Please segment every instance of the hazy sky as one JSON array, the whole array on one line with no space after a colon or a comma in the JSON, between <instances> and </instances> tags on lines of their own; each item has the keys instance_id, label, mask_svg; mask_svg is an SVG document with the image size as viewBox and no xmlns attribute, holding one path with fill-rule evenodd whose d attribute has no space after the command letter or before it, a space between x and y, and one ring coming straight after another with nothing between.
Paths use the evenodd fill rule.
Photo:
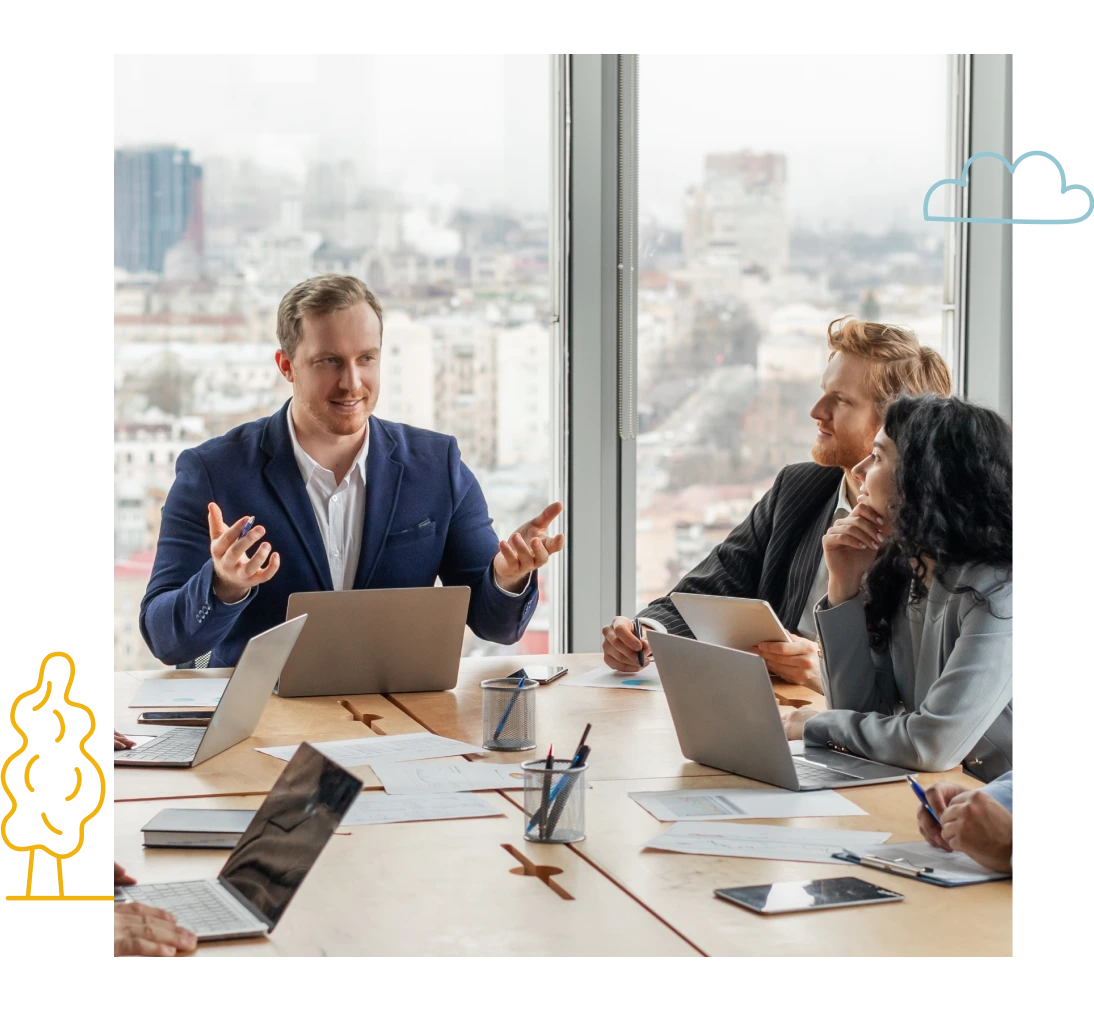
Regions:
<instances>
[{"instance_id":1,"label":"hazy sky","mask_svg":"<svg viewBox=\"0 0 1094 1023\"><path fill-rule=\"evenodd\" d=\"M529 211L546 209L549 176L548 59L542 56L156 56L115 58L115 143L165 142L190 147L199 162L210 155L245 156L300 177L310 160L350 158L357 163L364 181L481 206L497 203ZM700 181L705 152L746 148L782 151L788 158L788 201L791 217L882 230L897 216L916 223L924 192L945 173L946 85L944 56L641 56L640 61L640 199L643 216L679 223L684 190Z\"/></svg>"}]
</instances>

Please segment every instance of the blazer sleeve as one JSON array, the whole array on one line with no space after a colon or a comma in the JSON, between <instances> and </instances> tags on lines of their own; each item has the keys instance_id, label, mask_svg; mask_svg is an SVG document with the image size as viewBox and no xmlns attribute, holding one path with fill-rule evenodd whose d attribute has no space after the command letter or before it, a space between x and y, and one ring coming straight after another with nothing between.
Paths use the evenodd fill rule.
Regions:
<instances>
[{"instance_id":1,"label":"blazer sleeve","mask_svg":"<svg viewBox=\"0 0 1094 1023\"><path fill-rule=\"evenodd\" d=\"M928 690L917 709L895 713L886 703L884 683L877 685L876 706L870 707L862 648L868 646L861 597L817 615L829 675L830 704L834 709L819 713L806 722L804 736L807 743L823 745L831 741L865 757L909 769L937 772L958 766L1008 704L1012 694L1012 621L1009 616L1010 591L1008 582L1005 592L990 593L993 609L964 596L969 605L959 623L959 634L939 676ZM1008 617L996 617L1001 605L1005 604Z\"/></svg>"},{"instance_id":2,"label":"blazer sleeve","mask_svg":"<svg viewBox=\"0 0 1094 1023\"><path fill-rule=\"evenodd\" d=\"M517 595L502 591L494 582L491 563L498 550L498 541L481 487L473 474L462 461L457 443L453 437L449 449L449 473L453 489L453 513L449 524L439 575L443 585L468 585L471 589L467 623L478 638L505 645L517 642L523 634L538 602L538 573L533 573L523 594Z\"/></svg>"},{"instance_id":3,"label":"blazer sleeve","mask_svg":"<svg viewBox=\"0 0 1094 1023\"><path fill-rule=\"evenodd\" d=\"M200 455L195 450L183 450L177 460L175 478L164 505L154 566L140 609L139 624L141 633L154 656L170 665L192 660L211 650L225 638L241 612L255 597L259 588L255 585L244 600L228 605L219 600L212 591L213 565L209 550L208 516L207 505L213 498L212 486Z\"/></svg>"},{"instance_id":4,"label":"blazer sleeve","mask_svg":"<svg viewBox=\"0 0 1094 1023\"><path fill-rule=\"evenodd\" d=\"M783 477L780 472L772 486L753 507L748 515L704 560L681 579L672 592L725 596L754 597L758 591L766 551L771 538L774 512ZM669 594L653 601L637 615L662 624L669 633L695 638L675 607Z\"/></svg>"}]
</instances>

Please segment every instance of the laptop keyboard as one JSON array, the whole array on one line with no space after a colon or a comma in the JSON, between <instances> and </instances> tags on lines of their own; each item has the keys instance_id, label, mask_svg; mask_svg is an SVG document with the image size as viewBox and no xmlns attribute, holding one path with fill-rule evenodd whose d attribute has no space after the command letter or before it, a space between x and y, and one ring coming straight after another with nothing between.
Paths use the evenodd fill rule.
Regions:
<instances>
[{"instance_id":1,"label":"laptop keyboard","mask_svg":"<svg viewBox=\"0 0 1094 1023\"><path fill-rule=\"evenodd\" d=\"M246 931L252 933L261 928L261 923L235 905L231 896L216 891L213 885L204 881L129 886L125 890L130 900L165 909L174 914L178 923L190 930L198 937Z\"/></svg>"},{"instance_id":2,"label":"laptop keyboard","mask_svg":"<svg viewBox=\"0 0 1094 1023\"><path fill-rule=\"evenodd\" d=\"M813 764L794 758L794 765L798 781L804 783L826 783L853 779L857 776L835 770L831 768Z\"/></svg>"},{"instance_id":3,"label":"laptop keyboard","mask_svg":"<svg viewBox=\"0 0 1094 1023\"><path fill-rule=\"evenodd\" d=\"M179 727L170 729L157 738L136 748L115 752L114 759L129 762L189 763L194 757L206 730L198 727Z\"/></svg>"}]
</instances>

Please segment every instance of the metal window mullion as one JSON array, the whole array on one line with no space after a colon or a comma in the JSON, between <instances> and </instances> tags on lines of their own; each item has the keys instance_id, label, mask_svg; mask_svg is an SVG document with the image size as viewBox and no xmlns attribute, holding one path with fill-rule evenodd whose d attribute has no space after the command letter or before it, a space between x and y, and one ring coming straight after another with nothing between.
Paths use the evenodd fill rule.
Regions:
<instances>
[{"instance_id":1,"label":"metal window mullion","mask_svg":"<svg viewBox=\"0 0 1094 1023\"><path fill-rule=\"evenodd\" d=\"M568 353L568 529L567 649L580 652L600 649L600 628L622 609L631 613L634 601L634 439L622 440L626 418L636 428L635 388L625 382L634 375L633 357L637 238L636 179L636 64L631 56L573 54L570 58L570 233Z\"/></svg>"}]
</instances>

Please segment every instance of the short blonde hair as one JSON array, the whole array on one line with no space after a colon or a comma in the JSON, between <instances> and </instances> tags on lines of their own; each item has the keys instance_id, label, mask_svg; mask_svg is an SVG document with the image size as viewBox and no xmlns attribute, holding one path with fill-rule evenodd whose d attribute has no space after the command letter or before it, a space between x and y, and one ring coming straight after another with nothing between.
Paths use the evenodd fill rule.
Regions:
<instances>
[{"instance_id":1,"label":"short blonde hair","mask_svg":"<svg viewBox=\"0 0 1094 1023\"><path fill-rule=\"evenodd\" d=\"M829 361L838 351L855 355L867 361L867 381L880 415L900 393L915 395L930 392L946 398L951 392L951 376L946 363L938 352L921 344L911 331L895 326L842 317L831 322L828 327Z\"/></svg>"},{"instance_id":2,"label":"short blonde hair","mask_svg":"<svg viewBox=\"0 0 1094 1023\"><path fill-rule=\"evenodd\" d=\"M378 299L362 281L355 277L347 275L326 274L310 278L294 286L282 299L277 313L277 337L282 350L289 359L293 358L298 343L301 338L304 318L308 315L321 314L348 308L363 302L367 303L375 312L380 323L380 334L382 339L383 323L382 308Z\"/></svg>"}]
</instances>

